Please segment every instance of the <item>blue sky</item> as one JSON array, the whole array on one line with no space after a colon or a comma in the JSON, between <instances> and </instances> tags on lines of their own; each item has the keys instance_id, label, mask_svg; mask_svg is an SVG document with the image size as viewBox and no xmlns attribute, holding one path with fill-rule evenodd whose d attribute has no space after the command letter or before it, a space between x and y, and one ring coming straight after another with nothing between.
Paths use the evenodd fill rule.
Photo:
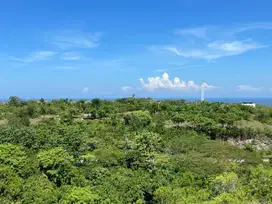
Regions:
<instances>
[{"instance_id":1,"label":"blue sky","mask_svg":"<svg viewBox=\"0 0 272 204\"><path fill-rule=\"evenodd\" d=\"M9 0L0 3L0 88L1 98L7 98L11 95L15 95L25 98L58 98L62 97L75 98L88 98L97 97L110 98L130 96L134 93L139 97L149 96L158 98L167 97L179 97L186 98L199 96L203 81L207 97L270 97L272 93L272 46L272 17L271 12L272 2L268 0L256 1L180 0L156 1L150 0L126 1L122 0L116 1L60 0L56 1L50 0Z\"/></svg>"}]
</instances>

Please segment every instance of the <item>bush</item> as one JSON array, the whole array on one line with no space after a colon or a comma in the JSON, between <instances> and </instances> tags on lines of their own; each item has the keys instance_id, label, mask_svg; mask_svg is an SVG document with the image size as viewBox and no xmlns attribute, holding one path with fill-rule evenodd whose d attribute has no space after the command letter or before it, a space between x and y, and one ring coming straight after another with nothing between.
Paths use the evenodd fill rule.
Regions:
<instances>
[{"instance_id":1,"label":"bush","mask_svg":"<svg viewBox=\"0 0 272 204\"><path fill-rule=\"evenodd\" d=\"M151 124L152 120L151 116L150 116L149 112L145 111L138 111L136 112L132 112L124 114L123 119L124 119L124 123L125 125L130 127L135 130L140 129L146 127Z\"/></svg>"}]
</instances>

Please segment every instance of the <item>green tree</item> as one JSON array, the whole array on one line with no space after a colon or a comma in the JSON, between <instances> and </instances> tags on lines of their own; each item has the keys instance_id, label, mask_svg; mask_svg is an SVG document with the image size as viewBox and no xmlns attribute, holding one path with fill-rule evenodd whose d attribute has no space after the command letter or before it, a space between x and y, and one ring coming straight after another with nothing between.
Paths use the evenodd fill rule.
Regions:
<instances>
[{"instance_id":1,"label":"green tree","mask_svg":"<svg viewBox=\"0 0 272 204\"><path fill-rule=\"evenodd\" d=\"M268 203L272 202L272 169L269 167L266 168L262 165L260 165L256 167L252 167L250 170L250 177L249 175L247 186L249 187L248 190L251 194L252 194L257 198L263 202L268 202Z\"/></svg>"},{"instance_id":2,"label":"green tree","mask_svg":"<svg viewBox=\"0 0 272 204\"><path fill-rule=\"evenodd\" d=\"M17 172L22 175L23 175L25 168L26 170L27 160L27 156L25 152L21 146L10 144L0 144L0 163L3 164L7 165L11 167Z\"/></svg>"},{"instance_id":3,"label":"green tree","mask_svg":"<svg viewBox=\"0 0 272 204\"><path fill-rule=\"evenodd\" d=\"M217 124L213 119L206 117L196 114L198 115L189 115L191 116L187 117L187 120L189 123L193 128L195 130L198 132L203 132L209 135L213 135L217 133L217 128L218 130Z\"/></svg>"},{"instance_id":4,"label":"green tree","mask_svg":"<svg viewBox=\"0 0 272 204\"><path fill-rule=\"evenodd\" d=\"M63 198L60 202L60 203L65 204L93 204L100 203L100 196L90 190L89 188L85 187L73 187Z\"/></svg>"},{"instance_id":5,"label":"green tree","mask_svg":"<svg viewBox=\"0 0 272 204\"><path fill-rule=\"evenodd\" d=\"M30 126L30 118L28 116L20 114L18 115L14 114L12 114L8 116L8 124L11 126L19 127L22 126Z\"/></svg>"},{"instance_id":6,"label":"green tree","mask_svg":"<svg viewBox=\"0 0 272 204\"><path fill-rule=\"evenodd\" d=\"M231 172L230 173L224 172L223 174L216 177L211 183L212 188L213 192L217 195L224 193L230 193L234 192L237 188L239 183L238 178L238 177L235 173Z\"/></svg>"},{"instance_id":7,"label":"green tree","mask_svg":"<svg viewBox=\"0 0 272 204\"><path fill-rule=\"evenodd\" d=\"M12 166L10 166L2 164L2 160L0 166L0 197L5 199L7 203L12 203L19 198L22 189L23 179L20 177L18 175Z\"/></svg>"},{"instance_id":8,"label":"green tree","mask_svg":"<svg viewBox=\"0 0 272 204\"><path fill-rule=\"evenodd\" d=\"M23 184L22 203L25 204L33 204L54 203L58 203L58 192L56 188L53 183L51 183L45 175L36 175L31 177L30 177L26 180L24 186Z\"/></svg>"},{"instance_id":9,"label":"green tree","mask_svg":"<svg viewBox=\"0 0 272 204\"><path fill-rule=\"evenodd\" d=\"M38 158L40 170L45 173L48 177L50 181L54 182L57 186L61 186L63 184L68 184L77 183L83 181L84 183L84 178L81 177L81 175L73 165L74 160L72 156L67 153L62 147L58 147L48 150L44 150L40 152L39 153L37 157Z\"/></svg>"},{"instance_id":10,"label":"green tree","mask_svg":"<svg viewBox=\"0 0 272 204\"><path fill-rule=\"evenodd\" d=\"M245 198L247 197L240 197L233 193L223 193L213 199L212 201L206 202L204 203L207 204L248 204L249 202L250 201ZM254 203L258 203L256 202L251 202Z\"/></svg>"},{"instance_id":11,"label":"green tree","mask_svg":"<svg viewBox=\"0 0 272 204\"><path fill-rule=\"evenodd\" d=\"M152 168L153 166L156 151L160 149L161 142L161 138L158 134L151 132L147 132L145 131L143 132L135 135L131 141L129 141L129 149L126 155L125 154L127 165L128 167L135 168L140 167L147 168Z\"/></svg>"},{"instance_id":12,"label":"green tree","mask_svg":"<svg viewBox=\"0 0 272 204\"><path fill-rule=\"evenodd\" d=\"M28 148L33 148L33 149L37 148L38 143L36 133L34 129L35 128L21 126L21 127L8 126L4 126L0 128L0 143L4 143L9 144L7 143L14 144L19 144Z\"/></svg>"},{"instance_id":13,"label":"green tree","mask_svg":"<svg viewBox=\"0 0 272 204\"><path fill-rule=\"evenodd\" d=\"M124 120L124 124L129 127L133 129L134 130L140 129L146 127L151 124L152 120L151 116L150 116L149 112L145 111L138 111L136 112L131 112L124 114L123 118Z\"/></svg>"},{"instance_id":14,"label":"green tree","mask_svg":"<svg viewBox=\"0 0 272 204\"><path fill-rule=\"evenodd\" d=\"M264 108L260 109L257 111L257 112L255 116L256 120L257 120L264 123L265 123L266 121L267 123L270 118L270 112L268 111Z\"/></svg>"},{"instance_id":15,"label":"green tree","mask_svg":"<svg viewBox=\"0 0 272 204\"><path fill-rule=\"evenodd\" d=\"M9 103L8 101L9 105L16 106L21 106L22 104L22 102L20 98L16 96L11 96L9 99Z\"/></svg>"},{"instance_id":16,"label":"green tree","mask_svg":"<svg viewBox=\"0 0 272 204\"><path fill-rule=\"evenodd\" d=\"M155 113L160 111L161 110L160 106L158 102L153 102L149 103L148 109L150 113L155 114Z\"/></svg>"},{"instance_id":17,"label":"green tree","mask_svg":"<svg viewBox=\"0 0 272 204\"><path fill-rule=\"evenodd\" d=\"M229 112L228 113L220 114L217 116L217 120L221 125L223 127L228 126L230 127L234 125L235 121L238 121L239 120L238 116L235 113Z\"/></svg>"},{"instance_id":18,"label":"green tree","mask_svg":"<svg viewBox=\"0 0 272 204\"><path fill-rule=\"evenodd\" d=\"M181 204L186 203L184 204L199 203L204 203L204 201L208 200L210 195L206 190L200 190L192 188L180 188L164 187L160 187L155 191L154 195L156 203L163 204Z\"/></svg>"},{"instance_id":19,"label":"green tree","mask_svg":"<svg viewBox=\"0 0 272 204\"><path fill-rule=\"evenodd\" d=\"M99 109L102 103L102 102L99 98L95 98L94 99L93 98L91 102L92 106L96 109Z\"/></svg>"},{"instance_id":20,"label":"green tree","mask_svg":"<svg viewBox=\"0 0 272 204\"><path fill-rule=\"evenodd\" d=\"M62 113L60 118L62 123L64 124L68 124L70 125L72 124L74 120L73 111L67 111L63 113Z\"/></svg>"},{"instance_id":21,"label":"green tree","mask_svg":"<svg viewBox=\"0 0 272 204\"><path fill-rule=\"evenodd\" d=\"M175 124L179 124L185 122L186 121L186 117L182 114L177 114L173 116L172 120Z\"/></svg>"},{"instance_id":22,"label":"green tree","mask_svg":"<svg viewBox=\"0 0 272 204\"><path fill-rule=\"evenodd\" d=\"M45 99L43 98L42 97L39 101L41 102L39 103L45 103Z\"/></svg>"}]
</instances>

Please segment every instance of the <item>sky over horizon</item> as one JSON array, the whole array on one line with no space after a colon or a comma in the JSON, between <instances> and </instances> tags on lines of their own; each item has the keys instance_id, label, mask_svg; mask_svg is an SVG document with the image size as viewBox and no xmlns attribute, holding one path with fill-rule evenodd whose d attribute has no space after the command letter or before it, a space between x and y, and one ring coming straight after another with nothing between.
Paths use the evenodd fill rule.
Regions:
<instances>
[{"instance_id":1,"label":"sky over horizon","mask_svg":"<svg viewBox=\"0 0 272 204\"><path fill-rule=\"evenodd\" d=\"M39 1L29 0L9 0L0 3L0 71L0 98L7 98L14 95L24 98L111 98L128 97L135 93L137 97L172 98L185 98L200 97L201 85L205 88L205 96L210 97L272 97L272 91L272 21L271 8L272 2L268 0L258 1L221 1L210 0L204 1L196 0L142 1L107 1L43 0Z\"/></svg>"}]
</instances>

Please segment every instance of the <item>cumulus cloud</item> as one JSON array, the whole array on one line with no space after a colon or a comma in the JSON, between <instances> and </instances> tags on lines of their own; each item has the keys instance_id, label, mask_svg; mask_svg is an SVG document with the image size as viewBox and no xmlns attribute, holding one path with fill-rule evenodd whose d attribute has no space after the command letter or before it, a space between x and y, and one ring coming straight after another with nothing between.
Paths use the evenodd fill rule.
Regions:
<instances>
[{"instance_id":1,"label":"cumulus cloud","mask_svg":"<svg viewBox=\"0 0 272 204\"><path fill-rule=\"evenodd\" d=\"M196 84L195 82L191 80L187 82L184 81L177 77L176 77L172 80L170 79L168 74L166 73L165 73L161 76L163 77L150 77L148 78L147 83L141 77L139 80L141 85L144 89L152 91L158 89L178 90L199 90L203 85L203 88L208 89L212 89L217 87L210 85L209 86L206 82L201 85Z\"/></svg>"},{"instance_id":2,"label":"cumulus cloud","mask_svg":"<svg viewBox=\"0 0 272 204\"><path fill-rule=\"evenodd\" d=\"M89 88L88 87L84 87L82 91L82 93L88 93L89 92Z\"/></svg>"},{"instance_id":3,"label":"cumulus cloud","mask_svg":"<svg viewBox=\"0 0 272 204\"><path fill-rule=\"evenodd\" d=\"M254 87L247 85L239 85L238 87L237 85L237 90L240 91L255 92L261 91L265 89L262 87Z\"/></svg>"},{"instance_id":4,"label":"cumulus cloud","mask_svg":"<svg viewBox=\"0 0 272 204\"><path fill-rule=\"evenodd\" d=\"M122 91L126 92L133 89L131 88L133 87L127 86L122 86L121 89Z\"/></svg>"},{"instance_id":5,"label":"cumulus cloud","mask_svg":"<svg viewBox=\"0 0 272 204\"><path fill-rule=\"evenodd\" d=\"M11 57L12 61L13 60L29 63L42 60L47 60L51 58L52 57L58 53L51 51L37 51L39 52L34 52L29 55L28 57L22 58Z\"/></svg>"}]
</instances>

